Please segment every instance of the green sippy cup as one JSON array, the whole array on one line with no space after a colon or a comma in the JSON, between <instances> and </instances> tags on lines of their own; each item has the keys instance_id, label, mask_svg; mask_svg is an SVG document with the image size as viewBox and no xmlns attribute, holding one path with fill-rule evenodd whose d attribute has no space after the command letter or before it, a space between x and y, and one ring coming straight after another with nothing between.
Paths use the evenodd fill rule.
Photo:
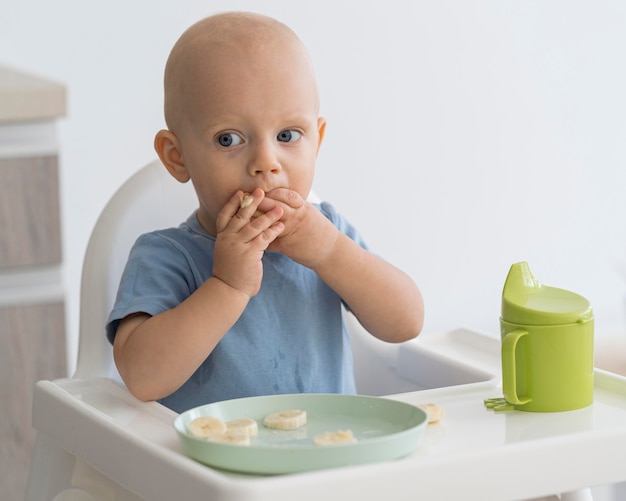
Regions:
<instances>
[{"instance_id":1,"label":"green sippy cup","mask_svg":"<svg viewBox=\"0 0 626 501\"><path fill-rule=\"evenodd\" d=\"M593 402L594 370L593 362L594 324L592 308L585 298L573 292L543 285L536 280L525 261L511 266L503 291L500 323L501 331L502 381L504 398L510 407L524 411L544 412L567 411L589 406Z\"/></svg>"}]
</instances>

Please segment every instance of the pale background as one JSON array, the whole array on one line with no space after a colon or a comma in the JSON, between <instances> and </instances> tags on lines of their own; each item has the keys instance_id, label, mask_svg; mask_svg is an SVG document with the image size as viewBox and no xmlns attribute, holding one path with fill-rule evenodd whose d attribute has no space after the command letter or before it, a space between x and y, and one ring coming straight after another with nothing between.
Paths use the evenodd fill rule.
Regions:
<instances>
[{"instance_id":1,"label":"pale background","mask_svg":"<svg viewBox=\"0 0 626 501\"><path fill-rule=\"evenodd\" d=\"M315 189L358 226L375 250L414 277L425 295L427 313L424 335L464 326L497 335L500 295L510 264L526 259L538 279L546 284L571 289L589 298L595 309L598 338L626 336L626 59L626 4L620 0L580 1L412 1L201 1L145 0L94 2L78 0L0 0L0 63L66 83L68 90L68 116L59 122L65 267L63 271L68 307L70 372L74 366L78 317L78 292L82 258L95 218L117 187L138 168L155 158L151 143L156 130L162 127L162 69L170 48L182 31L197 19L217 11L243 9L269 14L289 24L302 38L314 58L322 95L322 111L329 124L320 157Z\"/></svg>"}]
</instances>

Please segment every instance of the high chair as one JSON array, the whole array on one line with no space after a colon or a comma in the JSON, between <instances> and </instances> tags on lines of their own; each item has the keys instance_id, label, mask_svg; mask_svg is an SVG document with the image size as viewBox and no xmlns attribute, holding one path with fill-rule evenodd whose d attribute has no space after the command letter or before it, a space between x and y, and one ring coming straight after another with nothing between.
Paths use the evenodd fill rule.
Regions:
<instances>
[{"instance_id":1,"label":"high chair","mask_svg":"<svg viewBox=\"0 0 626 501\"><path fill-rule=\"evenodd\" d=\"M412 403L438 402L448 413L442 423L428 429L423 442L412 456L396 461L270 477L237 474L208 468L184 455L172 425L177 414L155 402L140 402L127 391L115 370L111 348L103 331L130 248L140 233L179 224L198 206L191 183L182 185L173 180L159 161L153 161L133 175L110 200L97 222L87 247L82 276L77 369L71 378L36 383L31 420L37 433L25 500L84 501L111 501L192 499L239 500L282 500L356 497L361 500L410 499L426 495L427 499L511 500L568 491L561 499L589 500L584 486L626 480L626 471L603 456L579 465L572 461L576 435L585 447L585 454L622 454L626 444L626 419L617 425L621 413L626 417L626 406L618 406L608 397L596 418L611 422L599 433L590 433L594 416L584 412L568 416L557 422L530 416L495 414L483 408L482 399L497 396L499 380L499 339L463 328L399 345L385 344L368 335L351 315L345 314L354 351L357 388L360 394L383 395ZM603 393L626 392L626 379L599 372ZM546 472L551 460L559 462L569 473ZM580 433L561 437L559 426Z\"/></svg>"}]
</instances>

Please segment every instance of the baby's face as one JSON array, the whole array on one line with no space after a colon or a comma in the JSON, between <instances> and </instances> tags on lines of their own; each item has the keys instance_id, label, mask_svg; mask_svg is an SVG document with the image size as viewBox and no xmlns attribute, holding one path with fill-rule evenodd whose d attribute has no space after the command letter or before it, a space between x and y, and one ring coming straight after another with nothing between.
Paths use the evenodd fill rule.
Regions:
<instances>
[{"instance_id":1,"label":"baby's face","mask_svg":"<svg viewBox=\"0 0 626 501\"><path fill-rule=\"evenodd\" d=\"M258 49L229 47L200 62L194 93L185 107L189 112L178 135L185 163L200 200L199 219L208 232L215 234L215 218L228 199L238 190L251 193L258 186L266 192L281 187L297 191L303 198L307 197L313 181L315 164L325 122L318 115L318 100L316 84L310 64L299 46L275 45Z\"/></svg>"}]
</instances>

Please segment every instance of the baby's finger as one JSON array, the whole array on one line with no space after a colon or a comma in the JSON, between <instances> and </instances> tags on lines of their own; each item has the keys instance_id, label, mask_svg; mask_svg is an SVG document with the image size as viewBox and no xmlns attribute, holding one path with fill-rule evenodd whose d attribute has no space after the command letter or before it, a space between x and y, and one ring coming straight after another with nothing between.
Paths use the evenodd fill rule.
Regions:
<instances>
[{"instance_id":1,"label":"baby's finger","mask_svg":"<svg viewBox=\"0 0 626 501\"><path fill-rule=\"evenodd\" d=\"M222 208L217 217L216 224L216 229L218 233L224 231L228 226L241 208L241 202L245 195L243 191L240 190L234 194Z\"/></svg>"},{"instance_id":2,"label":"baby's finger","mask_svg":"<svg viewBox=\"0 0 626 501\"><path fill-rule=\"evenodd\" d=\"M305 201L298 192L287 188L276 188L266 193L266 197L263 203L261 203L259 209L262 210L268 210L273 206L281 204L293 209L298 209L304 205Z\"/></svg>"},{"instance_id":3,"label":"baby's finger","mask_svg":"<svg viewBox=\"0 0 626 501\"><path fill-rule=\"evenodd\" d=\"M246 241L251 241L253 240L279 222L284 213L283 209L279 205L270 210L257 216L253 216L250 220L240 231Z\"/></svg>"},{"instance_id":4,"label":"baby's finger","mask_svg":"<svg viewBox=\"0 0 626 501\"><path fill-rule=\"evenodd\" d=\"M263 248L267 248L273 241L277 239L280 234L285 230L285 225L281 221L277 221L260 233L256 238L261 240L263 243Z\"/></svg>"}]
</instances>

